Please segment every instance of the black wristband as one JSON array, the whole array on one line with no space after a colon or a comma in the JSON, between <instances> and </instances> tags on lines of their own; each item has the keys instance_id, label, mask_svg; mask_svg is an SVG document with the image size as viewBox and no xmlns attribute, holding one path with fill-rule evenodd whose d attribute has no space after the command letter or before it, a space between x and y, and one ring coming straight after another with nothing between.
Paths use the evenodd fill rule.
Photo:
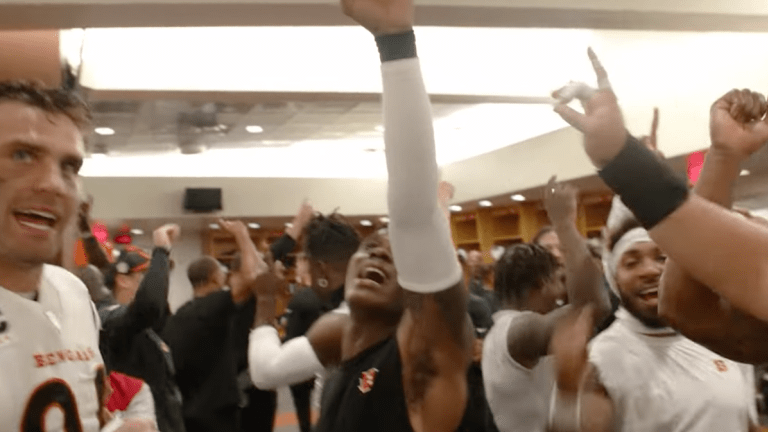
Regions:
<instances>
[{"instance_id":1,"label":"black wristband","mask_svg":"<svg viewBox=\"0 0 768 432\"><path fill-rule=\"evenodd\" d=\"M635 137L628 135L627 141L620 153L599 172L600 176L611 189L620 196L625 205L630 209L646 229L651 229L685 202L689 193L685 180L677 176L672 169L649 150Z\"/></svg>"},{"instance_id":2,"label":"black wristband","mask_svg":"<svg viewBox=\"0 0 768 432\"><path fill-rule=\"evenodd\" d=\"M417 57L417 55L414 30L412 30L402 33L376 36L375 39L380 55L381 62Z\"/></svg>"}]
</instances>

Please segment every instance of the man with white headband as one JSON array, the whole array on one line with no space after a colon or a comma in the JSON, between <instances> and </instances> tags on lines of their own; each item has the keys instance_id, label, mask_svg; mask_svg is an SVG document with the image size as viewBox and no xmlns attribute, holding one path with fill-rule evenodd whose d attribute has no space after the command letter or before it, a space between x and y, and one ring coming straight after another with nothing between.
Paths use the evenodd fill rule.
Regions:
<instances>
[{"instance_id":1,"label":"man with white headband","mask_svg":"<svg viewBox=\"0 0 768 432\"><path fill-rule=\"evenodd\" d=\"M710 351L679 334L667 325L658 313L659 282L665 265L666 256L635 219L625 217L609 230L606 276L622 302L615 321L607 330L594 338L587 351L587 343L592 331L591 312L586 309L556 332L551 347L557 366L557 386L552 396L551 425L554 431L751 431L756 422L756 408L752 366L736 363Z\"/></svg>"}]
</instances>

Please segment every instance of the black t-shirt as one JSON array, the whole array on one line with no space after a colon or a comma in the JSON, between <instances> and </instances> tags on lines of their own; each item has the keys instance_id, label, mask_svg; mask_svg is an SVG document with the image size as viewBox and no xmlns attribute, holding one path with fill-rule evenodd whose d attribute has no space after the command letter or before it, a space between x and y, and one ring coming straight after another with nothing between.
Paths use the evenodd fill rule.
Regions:
<instances>
[{"instance_id":1,"label":"black t-shirt","mask_svg":"<svg viewBox=\"0 0 768 432\"><path fill-rule=\"evenodd\" d=\"M231 334L232 320L236 307L229 291L220 291L190 301L183 305L167 322L163 333L163 337L172 350L176 373L176 379L184 400L184 416L187 423L193 423L199 426L206 425L209 430L225 431L234 430L235 418L231 410L221 408L237 408L240 399L237 381L237 359Z\"/></svg>"},{"instance_id":2,"label":"black t-shirt","mask_svg":"<svg viewBox=\"0 0 768 432\"><path fill-rule=\"evenodd\" d=\"M340 369L326 384L319 422L314 432L412 432L402 382L402 366L396 338L393 336L364 351L355 357L343 363Z\"/></svg>"}]
</instances>

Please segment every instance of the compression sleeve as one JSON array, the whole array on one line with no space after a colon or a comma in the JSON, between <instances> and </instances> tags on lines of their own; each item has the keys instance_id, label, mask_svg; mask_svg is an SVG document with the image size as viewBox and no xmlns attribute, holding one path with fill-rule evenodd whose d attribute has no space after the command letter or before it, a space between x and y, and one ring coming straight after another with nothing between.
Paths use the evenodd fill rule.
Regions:
<instances>
[{"instance_id":1,"label":"compression sleeve","mask_svg":"<svg viewBox=\"0 0 768 432\"><path fill-rule=\"evenodd\" d=\"M388 179L389 234L399 283L404 289L420 293L431 293L450 288L461 279L462 273L451 238L449 223L437 201L438 183L438 170L430 103L423 81L418 57L382 62L384 131Z\"/></svg>"},{"instance_id":2,"label":"compression sleeve","mask_svg":"<svg viewBox=\"0 0 768 432\"><path fill-rule=\"evenodd\" d=\"M307 337L303 336L292 339L286 343L281 344L277 331L274 327L264 325L252 330L249 337L248 358L249 373L252 381L257 388L264 390L270 390L279 387L304 382L314 377L316 373L325 371Z\"/></svg>"}]
</instances>

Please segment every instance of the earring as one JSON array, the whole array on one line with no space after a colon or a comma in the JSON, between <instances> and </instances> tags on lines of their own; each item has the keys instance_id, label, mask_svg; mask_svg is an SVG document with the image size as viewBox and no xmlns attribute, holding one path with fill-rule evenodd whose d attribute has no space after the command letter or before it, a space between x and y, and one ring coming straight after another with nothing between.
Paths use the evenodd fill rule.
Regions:
<instances>
[{"instance_id":1,"label":"earring","mask_svg":"<svg viewBox=\"0 0 768 432\"><path fill-rule=\"evenodd\" d=\"M320 288L326 288L328 285L328 280L324 278L319 278L321 279L318 279L317 283Z\"/></svg>"}]
</instances>

